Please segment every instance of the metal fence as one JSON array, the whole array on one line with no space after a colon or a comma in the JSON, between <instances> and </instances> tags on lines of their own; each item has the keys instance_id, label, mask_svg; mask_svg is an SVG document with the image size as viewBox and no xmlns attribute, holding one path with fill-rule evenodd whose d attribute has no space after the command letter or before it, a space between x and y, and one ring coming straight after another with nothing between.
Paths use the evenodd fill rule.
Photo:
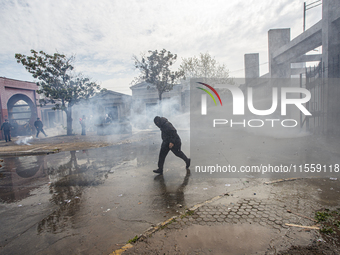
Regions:
<instances>
[{"instance_id":1,"label":"metal fence","mask_svg":"<svg viewBox=\"0 0 340 255\"><path fill-rule=\"evenodd\" d=\"M340 69L340 56L336 56L333 60L332 64L328 65L328 71L322 61L318 66L306 68L305 77L304 80L300 74L300 86L308 89L311 93L311 100L306 104L306 108L311 112L312 116L301 116L301 127L311 132L319 134L333 135L340 136Z\"/></svg>"}]
</instances>

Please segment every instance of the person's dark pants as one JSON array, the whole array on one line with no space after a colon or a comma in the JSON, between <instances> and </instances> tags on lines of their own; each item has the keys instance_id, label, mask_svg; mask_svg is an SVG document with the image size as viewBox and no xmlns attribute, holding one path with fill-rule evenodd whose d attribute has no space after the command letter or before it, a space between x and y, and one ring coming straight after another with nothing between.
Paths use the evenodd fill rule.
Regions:
<instances>
[{"instance_id":1,"label":"person's dark pants","mask_svg":"<svg viewBox=\"0 0 340 255\"><path fill-rule=\"evenodd\" d=\"M181 151L181 144L182 143L178 142L170 149L169 147L169 143L162 142L161 148L159 156L158 167L158 169L163 170L164 162L167 155L170 150L178 157L179 157L185 161L187 164L188 159L185 154Z\"/></svg>"},{"instance_id":2,"label":"person's dark pants","mask_svg":"<svg viewBox=\"0 0 340 255\"><path fill-rule=\"evenodd\" d=\"M4 131L4 134L6 142L9 141L11 141L10 132L11 131Z\"/></svg>"},{"instance_id":3,"label":"person's dark pants","mask_svg":"<svg viewBox=\"0 0 340 255\"><path fill-rule=\"evenodd\" d=\"M40 132L41 132L46 136L47 136L42 128L38 128L40 129L37 129L37 133L36 136L37 138Z\"/></svg>"}]
</instances>

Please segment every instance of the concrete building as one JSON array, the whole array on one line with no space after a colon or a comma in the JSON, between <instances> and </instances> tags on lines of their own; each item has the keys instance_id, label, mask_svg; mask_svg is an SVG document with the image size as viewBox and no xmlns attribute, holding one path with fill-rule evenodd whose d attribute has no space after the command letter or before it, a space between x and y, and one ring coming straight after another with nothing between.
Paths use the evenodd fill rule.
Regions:
<instances>
[{"instance_id":1,"label":"concrete building","mask_svg":"<svg viewBox=\"0 0 340 255\"><path fill-rule=\"evenodd\" d=\"M88 104L89 104L90 108L95 108L94 112L92 111L90 112L96 113L99 117L99 115L104 117L107 115L111 117L112 121L120 121L129 118L130 114L131 101L131 97L132 96L108 90L106 92L102 92L98 94L89 100ZM83 103L84 107L86 108L86 103ZM84 112L79 114L84 114L88 111L84 111Z\"/></svg>"},{"instance_id":2,"label":"concrete building","mask_svg":"<svg viewBox=\"0 0 340 255\"><path fill-rule=\"evenodd\" d=\"M252 86L255 90L262 91L269 83L256 80L258 78L282 78L301 77L298 86L308 89L311 93L312 97L310 101L306 103L306 107L312 114L312 116L301 116L301 126L310 131L331 134L340 134L340 102L340 90L337 82L330 78L340 78L340 2L337 0L322 0L322 19L311 27L292 40L290 39L290 28L276 29L270 29L268 32L268 39L269 73L259 77L259 57L255 54L245 54L245 68L246 86ZM300 68L308 65L308 62L316 62L320 64L313 68ZM318 54L310 54L310 52L320 46L322 47L322 53Z\"/></svg>"},{"instance_id":3,"label":"concrete building","mask_svg":"<svg viewBox=\"0 0 340 255\"><path fill-rule=\"evenodd\" d=\"M160 112L159 105L159 101L158 90L153 86L145 82L142 82L130 87L132 91L132 96L131 115L132 119L137 121L143 126L142 122L149 123L153 123L152 121L155 116L160 115L169 117L173 115L181 113L189 110L189 87L184 81L180 84L176 84L171 91L162 94L162 108Z\"/></svg>"},{"instance_id":4,"label":"concrete building","mask_svg":"<svg viewBox=\"0 0 340 255\"><path fill-rule=\"evenodd\" d=\"M87 126L90 131L96 131L100 135L104 135L116 133L129 133L132 131L130 121L131 96L113 91L108 90L98 94L90 99L89 101L81 103L74 108L73 115L74 115L73 119L77 119L85 115L87 119ZM80 133L80 126L75 124L78 128Z\"/></svg>"}]
</instances>

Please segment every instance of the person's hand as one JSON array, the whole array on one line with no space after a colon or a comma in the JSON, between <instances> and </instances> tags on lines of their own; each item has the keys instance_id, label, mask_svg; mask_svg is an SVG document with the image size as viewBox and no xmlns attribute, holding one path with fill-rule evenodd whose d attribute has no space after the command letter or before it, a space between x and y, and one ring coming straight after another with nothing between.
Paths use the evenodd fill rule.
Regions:
<instances>
[{"instance_id":1,"label":"person's hand","mask_svg":"<svg viewBox=\"0 0 340 255\"><path fill-rule=\"evenodd\" d=\"M169 145L170 150L174 145L174 144L170 142Z\"/></svg>"}]
</instances>

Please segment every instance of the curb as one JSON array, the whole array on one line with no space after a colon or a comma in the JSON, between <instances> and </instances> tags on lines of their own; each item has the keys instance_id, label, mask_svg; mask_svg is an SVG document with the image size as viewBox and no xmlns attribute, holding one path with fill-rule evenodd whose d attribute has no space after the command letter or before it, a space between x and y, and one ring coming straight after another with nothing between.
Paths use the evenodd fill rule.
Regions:
<instances>
[{"instance_id":1,"label":"curb","mask_svg":"<svg viewBox=\"0 0 340 255\"><path fill-rule=\"evenodd\" d=\"M177 216L174 216L170 218L163 222L158 223L155 227L151 227L147 229L144 233L140 234L136 240L137 241L140 239L146 238L159 230L163 228L174 220L181 217L185 216L188 211L194 211L204 205L208 204L217 200L225 196L223 195L219 195L203 202L197 204L188 209L183 213ZM132 243L128 243L121 248L110 253L110 255L120 255L125 251L133 247Z\"/></svg>"},{"instance_id":2,"label":"curb","mask_svg":"<svg viewBox=\"0 0 340 255\"><path fill-rule=\"evenodd\" d=\"M0 157L7 156L24 156L41 155L47 155L57 153L61 151L60 149L53 149L55 150L51 150L33 151L27 151L9 152L2 152L0 153Z\"/></svg>"}]
</instances>

